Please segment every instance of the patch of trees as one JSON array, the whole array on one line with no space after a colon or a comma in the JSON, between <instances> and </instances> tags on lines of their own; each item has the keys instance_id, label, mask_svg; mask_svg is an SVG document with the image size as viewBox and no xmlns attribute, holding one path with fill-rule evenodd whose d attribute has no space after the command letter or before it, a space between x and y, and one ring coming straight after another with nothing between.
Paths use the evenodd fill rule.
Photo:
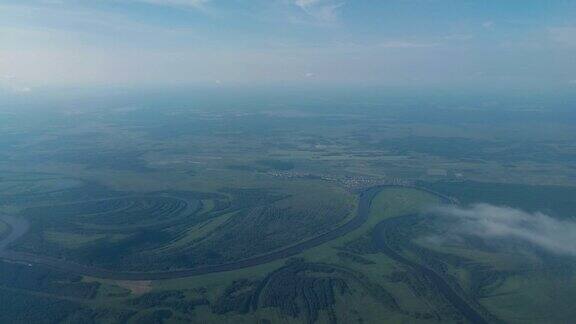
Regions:
<instances>
[{"instance_id":1,"label":"patch of trees","mask_svg":"<svg viewBox=\"0 0 576 324\"><path fill-rule=\"evenodd\" d=\"M31 266L20 264L0 262L0 286L54 294L70 297L89 299L94 298L100 285L99 283L93 282L83 282L81 277L51 270L38 266Z\"/></svg>"},{"instance_id":2,"label":"patch of trees","mask_svg":"<svg viewBox=\"0 0 576 324\"><path fill-rule=\"evenodd\" d=\"M255 189L246 189L228 188L220 190L221 192L229 194L233 197L231 201L230 209L235 210L251 207L253 207L270 204L281 199L286 197L283 195L275 194L269 190L257 188Z\"/></svg>"},{"instance_id":3,"label":"patch of trees","mask_svg":"<svg viewBox=\"0 0 576 324\"><path fill-rule=\"evenodd\" d=\"M244 314L250 312L253 303L257 302L257 290L260 282L243 279L235 281L225 289L224 293L218 298L212 306L212 312L219 314L223 314L233 312Z\"/></svg>"},{"instance_id":4,"label":"patch of trees","mask_svg":"<svg viewBox=\"0 0 576 324\"><path fill-rule=\"evenodd\" d=\"M19 251L73 260L80 263L125 270L143 270L169 268L171 264L170 259L162 265L162 259L152 255L141 255L141 251L154 249L168 243L174 239L174 233L186 228L191 223L202 221L199 217L183 217L188 213L194 213L190 209L190 204L199 204L198 200L190 202L177 198L158 196L143 196L81 202L69 204L30 208L24 211L23 215L29 218L31 222L30 230L13 246ZM64 240L70 240L70 245L47 240L46 231L62 233ZM79 234L95 237L93 241L84 242L79 238L79 245L74 241ZM210 214L203 218L211 218ZM74 234L67 237L67 233Z\"/></svg>"},{"instance_id":5,"label":"patch of trees","mask_svg":"<svg viewBox=\"0 0 576 324\"><path fill-rule=\"evenodd\" d=\"M70 257L83 263L107 267L111 269L125 269L129 267L136 270L140 269L141 265L147 261L144 259L137 259L141 256L136 255L137 252L149 248L160 246L170 241L171 237L167 232L159 230L147 229L143 229L135 232L121 240L114 242L103 240L96 241L82 248L66 251Z\"/></svg>"},{"instance_id":6,"label":"patch of trees","mask_svg":"<svg viewBox=\"0 0 576 324\"><path fill-rule=\"evenodd\" d=\"M82 200L96 199L116 197L122 193L110 190L104 186L96 183L83 180L84 186L66 189L46 192L10 194L3 192L0 198L0 204L16 205L20 205L24 207L29 207L32 201L35 205L56 204L66 202L72 202Z\"/></svg>"},{"instance_id":7,"label":"patch of trees","mask_svg":"<svg viewBox=\"0 0 576 324\"><path fill-rule=\"evenodd\" d=\"M433 293L433 287L430 287L430 284L426 278L419 274L415 272L409 271L396 271L387 277L391 282L402 283L408 286L415 295L419 297L425 297Z\"/></svg>"},{"instance_id":8,"label":"patch of trees","mask_svg":"<svg viewBox=\"0 0 576 324\"><path fill-rule=\"evenodd\" d=\"M232 262L267 253L325 232L346 218L352 210L352 203L345 199L333 199L332 194L324 194L316 199L310 199L308 195L287 196L268 189L223 189L221 193L205 196L216 198L214 208L206 213L198 213L199 208L190 208L200 203L192 198L202 194L177 192L177 196L137 196L52 205L47 207L29 208L22 213L31 220L30 230L13 246L17 251L43 255L113 270L138 271L164 270L179 268L188 268ZM236 211L227 221L226 226L220 226L211 230L210 235L200 240L189 240L184 244L170 244L190 234L191 227L223 214ZM90 239L84 241L78 234L85 235ZM51 236L45 235L49 230Z\"/></svg>"},{"instance_id":9,"label":"patch of trees","mask_svg":"<svg viewBox=\"0 0 576 324\"><path fill-rule=\"evenodd\" d=\"M173 312L171 310L167 309L159 309L161 310L156 310L139 316L136 322L140 324L162 324L173 316Z\"/></svg>"},{"instance_id":10,"label":"patch of trees","mask_svg":"<svg viewBox=\"0 0 576 324\"><path fill-rule=\"evenodd\" d=\"M153 194L158 194L167 195L184 199L188 201L201 200L207 200L224 199L228 198L225 195L217 193L194 191L186 190L188 191L176 190L168 190L164 191L160 191Z\"/></svg>"},{"instance_id":11,"label":"patch of trees","mask_svg":"<svg viewBox=\"0 0 576 324\"><path fill-rule=\"evenodd\" d=\"M219 200L213 200L214 206L212 211L214 212L218 212L223 211L231 207L231 204L229 200L221 199L217 199Z\"/></svg>"},{"instance_id":12,"label":"patch of trees","mask_svg":"<svg viewBox=\"0 0 576 324\"><path fill-rule=\"evenodd\" d=\"M132 224L136 222L155 220L167 220L178 216L187 208L188 204L186 201L174 198L157 196L158 197L131 197L82 202L70 204L39 207L27 209L23 212L24 216L37 220L79 223L103 225L123 225Z\"/></svg>"},{"instance_id":13,"label":"patch of trees","mask_svg":"<svg viewBox=\"0 0 576 324\"><path fill-rule=\"evenodd\" d=\"M201 241L192 248L186 251L175 261L184 267L188 267L206 264L215 264L234 261L251 257L255 255L262 254L284 247L307 238L313 237L324 232L345 218L351 210L351 206L346 202L337 202L329 200L317 201L315 205L295 199L289 198L266 205L244 209L233 215L226 225L218 228L211 234L209 239Z\"/></svg>"},{"instance_id":14,"label":"patch of trees","mask_svg":"<svg viewBox=\"0 0 576 324\"><path fill-rule=\"evenodd\" d=\"M209 301L205 297L187 298L182 291L170 290L172 291L165 291L151 292L134 299L132 299L127 302L129 305L141 308L145 308L164 307L172 309L185 314L190 314L197 306L208 305Z\"/></svg>"},{"instance_id":15,"label":"patch of trees","mask_svg":"<svg viewBox=\"0 0 576 324\"><path fill-rule=\"evenodd\" d=\"M72 314L80 310L81 306L75 303L69 301L52 298L35 296L15 291L0 288L0 323L31 323L44 324L61 323Z\"/></svg>"},{"instance_id":16,"label":"patch of trees","mask_svg":"<svg viewBox=\"0 0 576 324\"><path fill-rule=\"evenodd\" d=\"M224 314L232 312L245 314L261 308L274 308L279 310L281 314L309 323L313 323L319 320L321 314L327 315L330 322L336 322L335 307L339 296L353 293L352 284L358 285L364 289L377 300L383 302L388 306L397 307L392 297L384 290L371 284L362 275L358 276L346 269L326 264L308 263L301 259L291 259L284 267L272 272L263 281L238 280L229 285L212 306L213 313Z\"/></svg>"},{"instance_id":17,"label":"patch of trees","mask_svg":"<svg viewBox=\"0 0 576 324\"><path fill-rule=\"evenodd\" d=\"M374 254L379 253L379 251L373 243L372 238L366 235L364 235L346 243L342 250L353 253L361 255Z\"/></svg>"},{"instance_id":18,"label":"patch of trees","mask_svg":"<svg viewBox=\"0 0 576 324\"><path fill-rule=\"evenodd\" d=\"M325 310L332 322L336 321L333 307L336 303L336 297L350 292L350 288L345 275L335 268L328 265L307 263L303 262L295 262L270 274L267 279L267 283L261 293L259 307L271 307L278 308L282 314L292 317L305 319L309 323L313 323L317 321L321 312Z\"/></svg>"},{"instance_id":19,"label":"patch of trees","mask_svg":"<svg viewBox=\"0 0 576 324\"><path fill-rule=\"evenodd\" d=\"M133 317L136 313L135 311L123 309L103 308L97 308L93 309L87 308L80 308L71 313L62 323L79 324L86 324L107 323L122 324L127 323L129 319Z\"/></svg>"}]
</instances>

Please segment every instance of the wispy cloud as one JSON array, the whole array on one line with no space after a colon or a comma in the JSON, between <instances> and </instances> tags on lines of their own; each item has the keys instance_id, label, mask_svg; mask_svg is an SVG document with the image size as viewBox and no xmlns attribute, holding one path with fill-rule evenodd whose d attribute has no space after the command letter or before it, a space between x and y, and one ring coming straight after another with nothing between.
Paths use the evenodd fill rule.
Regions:
<instances>
[{"instance_id":1,"label":"wispy cloud","mask_svg":"<svg viewBox=\"0 0 576 324\"><path fill-rule=\"evenodd\" d=\"M426 15L435 1L418 1L422 5L398 6L398 11L391 10L388 1L374 1L367 5L361 1L341 0L66 0L0 0L0 74L11 74L37 89L44 84L101 84L121 82L138 84L155 81L167 83L180 82L246 81L261 82L310 79L320 82L362 82L380 84L394 84L417 78L431 83L448 84L499 82L503 74L512 83L520 85L536 82L551 86L550 80L561 81L565 87L574 76L569 73L574 68L573 51L576 45L576 25L548 25L552 22L568 21L568 17L529 22L527 17L515 17L524 23L513 25L505 21L495 20L494 30L483 29L491 27L490 18L479 19L477 14L466 15L467 9L455 16L456 10L437 10L439 17ZM469 77L475 71L487 71L486 76L475 78Z\"/></svg>"},{"instance_id":2,"label":"wispy cloud","mask_svg":"<svg viewBox=\"0 0 576 324\"><path fill-rule=\"evenodd\" d=\"M167 6L188 7L201 8L212 0L96 0L93 2L108 3L144 3L156 5ZM36 4L47 5L60 5L73 4L78 3L78 1L70 0L33 0L28 2L28 5Z\"/></svg>"},{"instance_id":3,"label":"wispy cloud","mask_svg":"<svg viewBox=\"0 0 576 324\"><path fill-rule=\"evenodd\" d=\"M345 3L342 1L337 2L332 0L294 0L292 3L303 11L308 15L322 22L331 23L335 22L338 18L340 10L344 5Z\"/></svg>"},{"instance_id":4,"label":"wispy cloud","mask_svg":"<svg viewBox=\"0 0 576 324\"><path fill-rule=\"evenodd\" d=\"M200 9L204 9L204 6L211 0L130 0L133 2L138 2L150 4L167 6L184 7L190 7Z\"/></svg>"},{"instance_id":5,"label":"wispy cloud","mask_svg":"<svg viewBox=\"0 0 576 324\"><path fill-rule=\"evenodd\" d=\"M511 239L528 243L553 253L576 256L576 222L571 220L560 220L538 212L534 213L528 213L520 210L507 207L500 207L487 204L477 204L467 208L454 206L437 208L433 212L438 215L450 218L455 222L451 222L451 235L466 235L489 239Z\"/></svg>"},{"instance_id":6,"label":"wispy cloud","mask_svg":"<svg viewBox=\"0 0 576 324\"><path fill-rule=\"evenodd\" d=\"M437 43L431 42L419 42L411 41L397 40L393 40L391 41L387 41L379 44L378 47L383 48L396 48L400 49L413 48L426 48L435 47L441 44Z\"/></svg>"},{"instance_id":7,"label":"wispy cloud","mask_svg":"<svg viewBox=\"0 0 576 324\"><path fill-rule=\"evenodd\" d=\"M492 21L486 21L481 24L481 26L485 29L491 30L494 29L495 25L496 24Z\"/></svg>"}]
</instances>

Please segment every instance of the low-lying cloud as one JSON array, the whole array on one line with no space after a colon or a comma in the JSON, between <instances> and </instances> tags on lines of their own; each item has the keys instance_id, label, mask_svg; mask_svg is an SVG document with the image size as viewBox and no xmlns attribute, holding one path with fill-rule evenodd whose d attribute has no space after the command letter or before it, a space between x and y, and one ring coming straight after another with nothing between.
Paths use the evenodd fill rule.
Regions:
<instances>
[{"instance_id":1,"label":"low-lying cloud","mask_svg":"<svg viewBox=\"0 0 576 324\"><path fill-rule=\"evenodd\" d=\"M500 207L487 204L476 204L466 208L457 206L441 207L434 209L433 213L440 216L451 218L454 222L450 232L457 235L470 235L488 239L511 239L528 243L553 253L567 255L576 256L576 222L571 220L560 220L539 212L529 213L517 209L506 207Z\"/></svg>"}]
</instances>

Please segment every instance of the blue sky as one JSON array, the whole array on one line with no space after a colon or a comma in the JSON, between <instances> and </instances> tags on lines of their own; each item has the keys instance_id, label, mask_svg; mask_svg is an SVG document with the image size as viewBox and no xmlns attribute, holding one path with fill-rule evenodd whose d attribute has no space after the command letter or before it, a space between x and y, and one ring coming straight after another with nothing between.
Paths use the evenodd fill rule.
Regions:
<instances>
[{"instance_id":1,"label":"blue sky","mask_svg":"<svg viewBox=\"0 0 576 324\"><path fill-rule=\"evenodd\" d=\"M26 92L38 87L77 85L152 85L301 84L305 85L324 84L448 86L458 85L481 86L488 84L506 86L576 87L576 1L560 0L0 0L0 87L14 91Z\"/></svg>"}]
</instances>

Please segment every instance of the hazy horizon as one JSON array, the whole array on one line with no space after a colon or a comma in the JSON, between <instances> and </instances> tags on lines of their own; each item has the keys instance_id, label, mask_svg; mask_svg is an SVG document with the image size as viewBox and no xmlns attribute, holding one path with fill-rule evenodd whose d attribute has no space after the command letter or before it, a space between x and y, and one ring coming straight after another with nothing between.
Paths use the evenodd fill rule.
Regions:
<instances>
[{"instance_id":1,"label":"hazy horizon","mask_svg":"<svg viewBox=\"0 0 576 324\"><path fill-rule=\"evenodd\" d=\"M158 323L331 323L570 323L576 316L576 171L576 0L0 0L0 310L0 323Z\"/></svg>"},{"instance_id":2,"label":"hazy horizon","mask_svg":"<svg viewBox=\"0 0 576 324\"><path fill-rule=\"evenodd\" d=\"M404 0L384 1L311 0L235 1L203 0L110 0L88 1L54 0L4 0L0 5L0 88L9 92L26 93L39 88L109 86L117 87L172 86L253 86L274 84L316 87L341 85L444 88L465 87L576 89L576 62L572 59L576 53L576 3L569 1L444 1Z\"/></svg>"}]
</instances>

